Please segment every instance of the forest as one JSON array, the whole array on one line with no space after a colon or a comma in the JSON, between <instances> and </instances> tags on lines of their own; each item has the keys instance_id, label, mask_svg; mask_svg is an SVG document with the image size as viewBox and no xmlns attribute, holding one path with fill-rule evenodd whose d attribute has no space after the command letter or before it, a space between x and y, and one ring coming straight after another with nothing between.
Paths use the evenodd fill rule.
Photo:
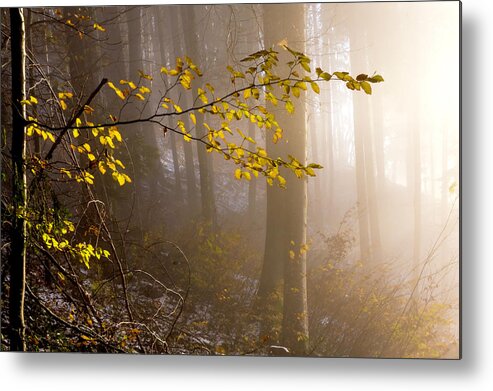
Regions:
<instances>
[{"instance_id":1,"label":"forest","mask_svg":"<svg viewBox=\"0 0 493 391\"><path fill-rule=\"evenodd\" d=\"M460 359L460 191L459 2L387 2L383 3L321 3L1 8L1 351L161 354Z\"/></svg>"}]
</instances>

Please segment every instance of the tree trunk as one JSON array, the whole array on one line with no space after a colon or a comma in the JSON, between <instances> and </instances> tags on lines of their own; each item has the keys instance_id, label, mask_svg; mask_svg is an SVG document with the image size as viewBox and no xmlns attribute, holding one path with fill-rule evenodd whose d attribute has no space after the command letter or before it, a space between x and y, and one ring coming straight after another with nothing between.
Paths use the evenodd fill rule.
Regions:
<instances>
[{"instance_id":1,"label":"tree trunk","mask_svg":"<svg viewBox=\"0 0 493 391\"><path fill-rule=\"evenodd\" d=\"M212 161L211 157L203 145L197 145L197 152L199 164L200 183L202 216L206 223L210 225L213 231L217 225L217 217L213 184L213 176ZM196 24L195 8L191 6L182 6L180 9L185 41L185 50L187 54L193 61L197 62L201 58L197 43L197 36L195 28ZM196 137L201 138L207 133L203 125L205 115L200 113L196 113L196 120L195 133ZM197 84L192 82L193 96L193 102L197 101L198 97L197 92Z\"/></svg>"},{"instance_id":2,"label":"tree trunk","mask_svg":"<svg viewBox=\"0 0 493 391\"><path fill-rule=\"evenodd\" d=\"M26 351L25 334L24 307L26 269L26 242L27 228L24 216L27 204L27 193L25 165L26 144L25 127L25 106L20 103L25 97L25 61L26 57L25 46L25 28L23 12L22 8L10 8L11 48L12 90L12 147L11 151L13 168L13 192L12 196L13 206L12 229L12 238L10 260L10 281L9 304L10 332L10 350L15 351Z\"/></svg>"},{"instance_id":3,"label":"tree trunk","mask_svg":"<svg viewBox=\"0 0 493 391\"><path fill-rule=\"evenodd\" d=\"M260 300L266 300L275 293L282 278L284 279L283 300L282 343L295 355L305 355L308 345L308 330L306 280L306 252L302 249L306 242L307 198L307 179L299 179L292 173L281 169L281 173L287 180L287 189L283 190L275 186L267 186L267 228L264 261L259 290ZM264 5L264 21L265 47L272 47L283 39L287 39L289 45L297 51L304 48L304 4L293 4L282 7L271 5ZM306 161L306 130L304 102L301 98L296 103L297 108L294 114L278 113L277 119L284 131L285 137L275 145L267 139L267 150L270 156L294 156L304 165ZM284 64L290 59L286 50L280 49L279 64ZM270 326L264 322L263 332L267 332L269 337L276 334L265 328Z\"/></svg>"},{"instance_id":4,"label":"tree trunk","mask_svg":"<svg viewBox=\"0 0 493 391\"><path fill-rule=\"evenodd\" d=\"M164 7L159 7L157 10L157 15L156 22L158 29L158 35L157 39L159 43L160 60L159 64L165 64L168 51L172 53L176 52L175 45L173 41L167 51L164 43L165 41L166 34L164 26L169 24L168 22L171 19L172 15L167 15L164 13ZM180 200L183 198L182 183L182 179L180 169L179 157L176 139L177 135L173 133L168 135L172 153L173 165L173 170L175 182L175 197ZM167 22L166 16L170 17Z\"/></svg>"},{"instance_id":5,"label":"tree trunk","mask_svg":"<svg viewBox=\"0 0 493 391\"><path fill-rule=\"evenodd\" d=\"M185 174L187 194L187 202L188 206L187 211L192 218L195 218L199 212L198 203L198 198L194 158L192 144L181 139L183 147L183 151L185 164ZM175 7L170 7L167 9L168 13L167 21L170 27L170 34L177 34L180 30L178 21L180 20L180 10ZM178 39L173 39L174 47L174 53L177 55L181 48L181 44L177 43ZM160 22L160 35L163 36L163 30ZM190 125L187 117L185 120Z\"/></svg>"},{"instance_id":6,"label":"tree trunk","mask_svg":"<svg viewBox=\"0 0 493 391\"><path fill-rule=\"evenodd\" d=\"M248 219L251 226L255 223L257 194L257 179L253 179L249 181L248 190ZM248 136L255 140L255 125L249 122L248 129ZM251 146L252 148L256 148L252 143Z\"/></svg>"}]
</instances>

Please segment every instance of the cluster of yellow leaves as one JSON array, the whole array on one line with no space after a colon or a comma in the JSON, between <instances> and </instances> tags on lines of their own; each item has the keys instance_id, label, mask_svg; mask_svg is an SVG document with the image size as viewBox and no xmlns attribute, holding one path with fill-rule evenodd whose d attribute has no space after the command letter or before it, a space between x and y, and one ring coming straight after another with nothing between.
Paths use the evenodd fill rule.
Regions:
<instances>
[{"instance_id":1,"label":"cluster of yellow leaves","mask_svg":"<svg viewBox=\"0 0 493 391\"><path fill-rule=\"evenodd\" d=\"M71 244L69 239L65 235L75 232L75 226L70 220L63 220L57 227L53 222L41 223L36 224L35 227L37 232L41 233L41 238L46 248L62 252L67 252L76 257L89 269L91 258L101 259L101 257L109 258L110 254L108 250L96 247L89 243L83 242Z\"/></svg>"},{"instance_id":2,"label":"cluster of yellow leaves","mask_svg":"<svg viewBox=\"0 0 493 391\"><path fill-rule=\"evenodd\" d=\"M125 100L134 97L141 101L145 101L146 99L145 95L150 93L151 89L145 85L141 85L141 80L137 85L132 81L122 79L119 82L120 85L125 86L123 89L116 87L114 83L110 81L107 84L115 93L121 100ZM151 76L139 71L140 79L152 80Z\"/></svg>"},{"instance_id":3,"label":"cluster of yellow leaves","mask_svg":"<svg viewBox=\"0 0 493 391\"><path fill-rule=\"evenodd\" d=\"M258 177L260 172L271 186L276 182L280 187L286 187L286 179L280 175L280 167L287 168L299 178L307 176L315 176L315 170L323 167L317 164L304 164L292 156L286 160L279 158L274 159L268 156L265 150L259 147L254 150L250 150L256 141L245 136L239 128L235 126L234 122L244 125L248 121L270 132L274 144L283 138L283 132L272 111L266 108L266 102L276 107L282 102L284 110L292 114L295 110L294 100L300 97L302 91L307 91L309 85L316 94L320 93L319 81L329 81L334 76L340 80L344 80L348 88L371 93L370 83L377 83L384 80L381 76L358 75L355 79L345 73L336 72L332 75L320 68L316 68L316 77L311 77L310 59L302 53L283 47L292 54L293 60L288 62L289 73L286 77L277 74L278 57L276 50L261 50L240 61L246 64L241 70L229 65L226 68L231 75L230 79L234 87L234 92L221 97L216 97L214 87L209 84L197 88L196 95L202 104L187 111L190 119L190 126L200 126L204 131L207 151L221 153L226 160L231 160L240 167L234 170L235 179L251 180L252 176ZM192 80L197 76L201 76L200 72L189 58L176 58L175 69L161 68L161 72L167 76L176 77L177 82L186 90L192 89ZM179 114L183 112L182 108L170 98L164 97L160 106L170 114ZM177 120L176 127L183 136L185 141L191 141L193 138L184 120ZM213 119L207 123L197 124L197 117L193 111L208 115Z\"/></svg>"},{"instance_id":4,"label":"cluster of yellow leaves","mask_svg":"<svg viewBox=\"0 0 493 391\"><path fill-rule=\"evenodd\" d=\"M72 132L74 139L84 139L78 144L71 144L70 147L81 155L85 155L89 161L89 168L95 168L96 166L100 173L104 175L109 169L113 178L121 187L126 183L131 183L130 177L124 172L125 166L120 160L114 157L112 150L116 149L116 144L123 142L121 134L116 126L103 126L97 125L88 120L83 121L78 117L75 122L75 126ZM77 182L85 182L89 184L94 184L94 175L90 173L87 169L81 170L81 172L73 176L70 171L62 168L59 173L64 174L70 178L74 177ZM100 147L97 147L94 141L99 142ZM82 132L86 134L82 138Z\"/></svg>"},{"instance_id":5,"label":"cluster of yellow leaves","mask_svg":"<svg viewBox=\"0 0 493 391\"><path fill-rule=\"evenodd\" d=\"M29 138L36 134L37 135L42 137L44 141L48 140L54 143L55 142L55 138L53 134L49 131L41 128L35 123L31 123L27 128L26 130L26 134ZM33 121L36 119L33 117L29 116L28 119L29 121Z\"/></svg>"}]
</instances>

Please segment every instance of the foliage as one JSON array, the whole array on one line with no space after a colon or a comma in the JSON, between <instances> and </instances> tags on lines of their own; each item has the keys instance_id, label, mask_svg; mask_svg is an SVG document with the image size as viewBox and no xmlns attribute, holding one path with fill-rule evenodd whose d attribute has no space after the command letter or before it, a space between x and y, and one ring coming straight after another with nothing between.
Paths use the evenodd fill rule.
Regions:
<instances>
[{"instance_id":1,"label":"foliage","mask_svg":"<svg viewBox=\"0 0 493 391\"><path fill-rule=\"evenodd\" d=\"M416 282L414 278L406 277L395 277L391 265L381 266L373 266L362 261L351 263L347 258L354 243L350 227L345 220L336 234L321 238L325 248L325 256L312 267L307 276L311 344L311 354L319 356L338 357L382 357L405 358L442 358L458 347L449 342L455 340L451 329L453 309L456 304L449 301L437 288L436 281L443 276L443 272L422 277L423 294L413 296L411 293Z\"/></svg>"}]
</instances>

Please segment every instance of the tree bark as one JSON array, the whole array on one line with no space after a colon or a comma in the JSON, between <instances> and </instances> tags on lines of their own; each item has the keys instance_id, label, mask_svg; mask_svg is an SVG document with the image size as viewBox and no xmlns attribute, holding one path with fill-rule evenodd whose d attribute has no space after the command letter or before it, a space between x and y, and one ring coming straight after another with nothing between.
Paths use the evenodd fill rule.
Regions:
<instances>
[{"instance_id":1,"label":"tree bark","mask_svg":"<svg viewBox=\"0 0 493 391\"><path fill-rule=\"evenodd\" d=\"M213 178L212 159L203 145L197 145L197 152L199 164L200 186L201 196L202 216L206 223L210 225L213 231L217 225L217 217L213 184ZM196 62L201 58L197 43L196 24L195 8L191 6L182 6L180 9L185 41L185 49L188 55L192 60ZM202 125L204 121L204 114L196 113L196 122L195 131L196 137L201 138L207 133ZM193 97L194 103L198 99L196 83L192 83Z\"/></svg>"},{"instance_id":2,"label":"tree bark","mask_svg":"<svg viewBox=\"0 0 493 391\"><path fill-rule=\"evenodd\" d=\"M15 351L26 351L25 332L24 306L26 275L26 242L27 228L25 216L27 202L27 193L25 165L26 147L25 124L26 109L20 102L25 99L26 92L25 79L25 63L26 59L25 44L25 29L23 8L10 8L11 45L12 93L12 146L11 150L13 169L13 195L12 238L10 260L10 281L9 304L10 332L10 350Z\"/></svg>"},{"instance_id":3,"label":"tree bark","mask_svg":"<svg viewBox=\"0 0 493 391\"><path fill-rule=\"evenodd\" d=\"M282 344L288 348L293 355L305 355L308 345L308 329L306 279L306 252L302 250L306 242L307 202L307 179L299 179L292 173L281 169L281 173L287 180L287 189L281 189L275 186L267 186L267 227L263 269L259 289L260 300L266 300L275 293L281 280L284 279L283 295ZM266 47L272 47L283 39L287 39L289 45L297 51L304 48L304 18L305 12L303 3L283 6L273 5L264 5L264 30ZM294 114L278 113L277 119L284 131L285 137L276 144L267 139L267 150L270 156L295 156L302 164L306 164L306 130L304 102L300 97ZM286 51L280 48L279 63L284 64L290 59Z\"/></svg>"}]
</instances>

